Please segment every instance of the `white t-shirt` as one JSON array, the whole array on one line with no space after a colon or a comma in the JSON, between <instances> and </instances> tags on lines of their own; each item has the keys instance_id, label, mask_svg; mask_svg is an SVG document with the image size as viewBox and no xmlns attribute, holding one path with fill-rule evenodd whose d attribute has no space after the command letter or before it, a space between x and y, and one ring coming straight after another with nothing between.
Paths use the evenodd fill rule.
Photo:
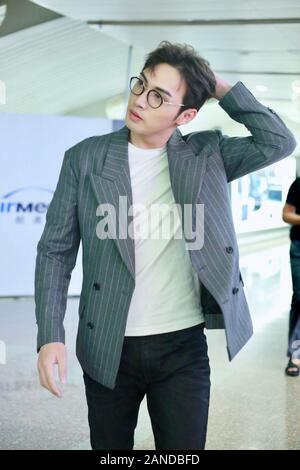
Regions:
<instances>
[{"instance_id":1,"label":"white t-shirt","mask_svg":"<svg viewBox=\"0 0 300 470\"><path fill-rule=\"evenodd\" d=\"M128 314L125 336L140 336L175 331L193 326L202 323L204 319L200 301L200 285L197 274L192 265L182 232L182 227L171 186L166 146L153 149L142 149L128 142L128 156L132 189L133 211L133 223L135 243L135 276L136 283ZM182 235L178 238L174 238L175 234Z\"/></svg>"}]
</instances>

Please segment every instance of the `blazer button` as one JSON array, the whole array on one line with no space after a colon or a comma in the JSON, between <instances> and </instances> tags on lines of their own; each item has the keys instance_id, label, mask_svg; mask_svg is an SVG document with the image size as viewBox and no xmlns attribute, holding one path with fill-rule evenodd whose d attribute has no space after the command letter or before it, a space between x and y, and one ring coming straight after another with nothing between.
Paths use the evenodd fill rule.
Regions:
<instances>
[{"instance_id":1,"label":"blazer button","mask_svg":"<svg viewBox=\"0 0 300 470\"><path fill-rule=\"evenodd\" d=\"M96 290L100 290L100 284L95 282L93 285L93 288Z\"/></svg>"},{"instance_id":2,"label":"blazer button","mask_svg":"<svg viewBox=\"0 0 300 470\"><path fill-rule=\"evenodd\" d=\"M236 287L232 289L232 292L234 295L237 294L238 290L239 292L239 288Z\"/></svg>"},{"instance_id":3,"label":"blazer button","mask_svg":"<svg viewBox=\"0 0 300 470\"><path fill-rule=\"evenodd\" d=\"M93 329L94 328L94 324L90 322L89 323L88 321L87 326L89 329Z\"/></svg>"},{"instance_id":4,"label":"blazer button","mask_svg":"<svg viewBox=\"0 0 300 470\"><path fill-rule=\"evenodd\" d=\"M230 254L233 253L234 249L233 251L233 247L229 246L227 247L226 248L226 252Z\"/></svg>"}]
</instances>

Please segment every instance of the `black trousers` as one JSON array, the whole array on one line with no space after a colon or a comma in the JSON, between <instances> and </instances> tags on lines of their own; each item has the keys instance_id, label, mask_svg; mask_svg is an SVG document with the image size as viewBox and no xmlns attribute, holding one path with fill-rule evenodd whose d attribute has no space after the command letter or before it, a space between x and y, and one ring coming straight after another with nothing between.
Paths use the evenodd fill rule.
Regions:
<instances>
[{"instance_id":1,"label":"black trousers","mask_svg":"<svg viewBox=\"0 0 300 470\"><path fill-rule=\"evenodd\" d=\"M289 320L288 345L287 355L290 356L294 355L295 358L300 358L300 241L296 240L292 240L290 247L290 259L292 279L293 288L293 292L290 311Z\"/></svg>"},{"instance_id":2,"label":"black trousers","mask_svg":"<svg viewBox=\"0 0 300 470\"><path fill-rule=\"evenodd\" d=\"M173 332L153 335L125 337L115 388L110 389L95 381L83 371L84 382L85 382L91 445L94 450L134 449L134 436L140 404L145 395L155 441L156 450L171 449L204 449L205 445L209 404L210 386L210 370L206 338L203 329L204 324L198 325Z\"/></svg>"}]
</instances>

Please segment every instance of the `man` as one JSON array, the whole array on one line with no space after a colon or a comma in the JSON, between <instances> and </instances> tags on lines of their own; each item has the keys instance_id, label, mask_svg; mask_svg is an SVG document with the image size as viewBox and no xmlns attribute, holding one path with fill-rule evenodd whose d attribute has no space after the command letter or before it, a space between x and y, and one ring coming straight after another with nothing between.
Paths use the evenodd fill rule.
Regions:
<instances>
[{"instance_id":1,"label":"man","mask_svg":"<svg viewBox=\"0 0 300 470\"><path fill-rule=\"evenodd\" d=\"M62 383L66 381L66 354L63 323L68 287L80 240L83 248L83 282L79 307L79 322L76 353L83 370L88 408L92 449L132 449L140 404L145 394L157 449L203 449L205 445L210 387L210 371L204 325L208 328L225 328L229 360L233 358L252 335L252 325L238 264L238 248L233 225L228 188L230 181L271 164L289 155L296 145L293 136L275 112L259 103L242 82L231 85L213 73L208 63L190 47L164 42L149 54L140 75L131 79L131 91L123 129L110 134L86 139L66 151L57 187L47 213L46 224L38 246L35 281L40 383L56 395L62 395L53 378L52 366L57 363ZM183 136L177 128L191 121L205 102L211 97L215 98L232 119L245 125L252 135L241 138L224 136L220 131L201 131ZM147 209L158 203L165 208L163 220L151 226L148 238L140 236L140 229L145 226ZM180 231L187 227L203 234L203 243L189 244L190 236L179 237ZM171 221L171 207L177 204L169 238L154 238L158 231ZM108 236L104 237L105 230L99 216L107 217ZM185 216L184 208L192 206L192 217ZM106 214L105 209L115 208L115 216ZM130 210L135 203L140 211ZM203 206L204 218L198 216ZM124 210L124 197L129 209Z\"/></svg>"},{"instance_id":2,"label":"man","mask_svg":"<svg viewBox=\"0 0 300 470\"><path fill-rule=\"evenodd\" d=\"M289 317L288 344L287 354L289 358L288 364L285 369L286 374L290 376L298 376L300 369L299 346L300 348L300 178L298 177L292 184L289 189L284 207L283 206L282 217L285 222L291 224L290 235L291 244L290 245L290 261L292 278L293 292Z\"/></svg>"}]
</instances>

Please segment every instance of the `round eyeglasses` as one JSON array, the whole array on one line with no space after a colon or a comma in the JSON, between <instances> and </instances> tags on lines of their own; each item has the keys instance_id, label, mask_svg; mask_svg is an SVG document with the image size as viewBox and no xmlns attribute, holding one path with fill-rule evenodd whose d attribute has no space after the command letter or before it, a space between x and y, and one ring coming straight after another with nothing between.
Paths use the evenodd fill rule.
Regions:
<instances>
[{"instance_id":1,"label":"round eyeglasses","mask_svg":"<svg viewBox=\"0 0 300 470\"><path fill-rule=\"evenodd\" d=\"M153 89L152 89L147 92L147 101L150 107L154 108L154 109L158 108L164 103L169 105L180 106L185 107L183 106L187 106L183 104L177 104L166 101L159 92ZM139 78L137 77L131 77L130 80L130 88L131 92L135 95L140 95L144 92L145 88L144 82Z\"/></svg>"}]
</instances>

